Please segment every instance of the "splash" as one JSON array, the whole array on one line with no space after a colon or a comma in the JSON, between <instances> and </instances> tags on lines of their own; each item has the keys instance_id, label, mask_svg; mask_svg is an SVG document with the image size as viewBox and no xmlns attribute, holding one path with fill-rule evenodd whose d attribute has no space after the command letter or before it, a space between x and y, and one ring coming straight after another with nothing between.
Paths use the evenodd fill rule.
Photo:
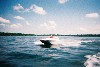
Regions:
<instances>
[{"instance_id":1,"label":"splash","mask_svg":"<svg viewBox=\"0 0 100 67\"><path fill-rule=\"evenodd\" d=\"M74 39L70 40L71 39L67 40L62 40L62 45L68 47L76 47L80 46L81 41L79 40L72 40Z\"/></svg>"},{"instance_id":2,"label":"splash","mask_svg":"<svg viewBox=\"0 0 100 67\"><path fill-rule=\"evenodd\" d=\"M68 39L63 39L59 40L51 43L53 44L52 47L53 48L66 47L79 47L81 45L81 41L80 40Z\"/></svg>"},{"instance_id":3,"label":"splash","mask_svg":"<svg viewBox=\"0 0 100 67\"><path fill-rule=\"evenodd\" d=\"M57 40L50 43L52 44L51 48L55 48L66 47L79 47L81 42L80 40ZM39 41L36 42L34 42L34 44L39 45L44 44Z\"/></svg>"},{"instance_id":4,"label":"splash","mask_svg":"<svg viewBox=\"0 0 100 67\"><path fill-rule=\"evenodd\" d=\"M84 57L88 58L84 64L86 67L100 67L100 52L94 55L87 55Z\"/></svg>"},{"instance_id":5,"label":"splash","mask_svg":"<svg viewBox=\"0 0 100 67\"><path fill-rule=\"evenodd\" d=\"M39 41L35 41L34 44L37 45L44 44Z\"/></svg>"}]
</instances>

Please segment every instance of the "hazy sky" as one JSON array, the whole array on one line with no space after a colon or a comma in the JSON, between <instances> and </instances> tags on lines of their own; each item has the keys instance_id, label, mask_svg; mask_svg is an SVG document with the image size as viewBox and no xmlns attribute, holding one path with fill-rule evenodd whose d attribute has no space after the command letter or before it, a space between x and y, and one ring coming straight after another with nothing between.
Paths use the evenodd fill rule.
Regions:
<instances>
[{"instance_id":1,"label":"hazy sky","mask_svg":"<svg viewBox=\"0 0 100 67\"><path fill-rule=\"evenodd\" d=\"M14 32L27 33L44 34L54 33L54 34L58 33L59 34L85 34L83 33L90 34L100 34L100 0L0 0L0 32Z\"/></svg>"}]
</instances>

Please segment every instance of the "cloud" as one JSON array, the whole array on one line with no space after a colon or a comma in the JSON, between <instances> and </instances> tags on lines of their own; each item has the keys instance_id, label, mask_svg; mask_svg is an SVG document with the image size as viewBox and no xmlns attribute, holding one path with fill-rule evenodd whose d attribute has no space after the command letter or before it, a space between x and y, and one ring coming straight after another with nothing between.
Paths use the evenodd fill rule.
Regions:
<instances>
[{"instance_id":1,"label":"cloud","mask_svg":"<svg viewBox=\"0 0 100 67\"><path fill-rule=\"evenodd\" d=\"M44 28L48 30L56 30L56 25L55 21L49 21L46 23L40 24L40 27Z\"/></svg>"},{"instance_id":2,"label":"cloud","mask_svg":"<svg viewBox=\"0 0 100 67\"><path fill-rule=\"evenodd\" d=\"M21 13L26 12L34 12L41 15L46 15L47 13L43 8L43 7L38 6L34 4L32 5L28 8L23 8L23 5L22 7L19 3L18 5L16 5L12 8L15 10L19 12L23 12Z\"/></svg>"},{"instance_id":3,"label":"cloud","mask_svg":"<svg viewBox=\"0 0 100 67\"><path fill-rule=\"evenodd\" d=\"M27 21L26 21L26 25L32 25Z\"/></svg>"},{"instance_id":4,"label":"cloud","mask_svg":"<svg viewBox=\"0 0 100 67\"><path fill-rule=\"evenodd\" d=\"M5 27L5 24L0 24L0 26Z\"/></svg>"},{"instance_id":5,"label":"cloud","mask_svg":"<svg viewBox=\"0 0 100 67\"><path fill-rule=\"evenodd\" d=\"M18 4L14 6L13 5L13 9L19 12L21 12L21 10L24 10L23 6L22 6L19 4Z\"/></svg>"},{"instance_id":6,"label":"cloud","mask_svg":"<svg viewBox=\"0 0 100 67\"><path fill-rule=\"evenodd\" d=\"M83 27L79 28L81 31L87 31L87 29L85 28L81 28Z\"/></svg>"},{"instance_id":7,"label":"cloud","mask_svg":"<svg viewBox=\"0 0 100 67\"><path fill-rule=\"evenodd\" d=\"M11 27L19 27L23 26L19 23L15 24L12 24Z\"/></svg>"},{"instance_id":8,"label":"cloud","mask_svg":"<svg viewBox=\"0 0 100 67\"><path fill-rule=\"evenodd\" d=\"M22 23L23 21L25 25L31 25L26 19L20 16L14 16L14 18L18 20L22 20ZM15 23L14 26L16 26ZM17 26L19 25L18 23ZM13 25L12 24L12 26L13 26Z\"/></svg>"},{"instance_id":9,"label":"cloud","mask_svg":"<svg viewBox=\"0 0 100 67\"><path fill-rule=\"evenodd\" d=\"M16 16L13 18L20 20L24 20L26 19L20 16Z\"/></svg>"},{"instance_id":10,"label":"cloud","mask_svg":"<svg viewBox=\"0 0 100 67\"><path fill-rule=\"evenodd\" d=\"M69 1L70 0L59 0L57 1L61 4L63 4Z\"/></svg>"},{"instance_id":11,"label":"cloud","mask_svg":"<svg viewBox=\"0 0 100 67\"><path fill-rule=\"evenodd\" d=\"M89 13L91 14L86 14L85 17L90 18L99 18L99 14L97 13Z\"/></svg>"},{"instance_id":12,"label":"cloud","mask_svg":"<svg viewBox=\"0 0 100 67\"><path fill-rule=\"evenodd\" d=\"M30 10L31 9L27 8L22 12L30 12Z\"/></svg>"},{"instance_id":13,"label":"cloud","mask_svg":"<svg viewBox=\"0 0 100 67\"><path fill-rule=\"evenodd\" d=\"M38 6L34 4L32 6L31 4L30 10L31 10L36 13L42 15L46 15L46 11L41 7Z\"/></svg>"},{"instance_id":14,"label":"cloud","mask_svg":"<svg viewBox=\"0 0 100 67\"><path fill-rule=\"evenodd\" d=\"M5 23L10 23L10 20L5 19L1 17L0 18L0 22Z\"/></svg>"},{"instance_id":15,"label":"cloud","mask_svg":"<svg viewBox=\"0 0 100 67\"><path fill-rule=\"evenodd\" d=\"M17 24L11 24L10 28L11 27L12 28L16 28L14 29L19 28L23 26L19 23L15 23Z\"/></svg>"}]
</instances>

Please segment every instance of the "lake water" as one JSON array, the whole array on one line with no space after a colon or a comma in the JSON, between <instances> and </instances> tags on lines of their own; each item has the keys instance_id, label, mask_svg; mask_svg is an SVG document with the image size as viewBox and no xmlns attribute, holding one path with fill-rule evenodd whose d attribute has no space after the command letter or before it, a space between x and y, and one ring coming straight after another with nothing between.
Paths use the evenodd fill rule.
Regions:
<instances>
[{"instance_id":1,"label":"lake water","mask_svg":"<svg viewBox=\"0 0 100 67\"><path fill-rule=\"evenodd\" d=\"M59 45L54 45L50 48L43 48L39 46L42 43L39 40L47 37L45 36L0 36L0 67L100 67L100 37L79 37L65 36L59 37L61 41L60 43L62 43Z\"/></svg>"}]
</instances>

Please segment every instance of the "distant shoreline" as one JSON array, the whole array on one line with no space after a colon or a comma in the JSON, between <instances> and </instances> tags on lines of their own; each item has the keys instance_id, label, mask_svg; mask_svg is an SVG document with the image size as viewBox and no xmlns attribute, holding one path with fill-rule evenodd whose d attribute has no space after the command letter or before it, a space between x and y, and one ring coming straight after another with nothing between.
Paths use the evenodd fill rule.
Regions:
<instances>
[{"instance_id":1,"label":"distant shoreline","mask_svg":"<svg viewBox=\"0 0 100 67\"><path fill-rule=\"evenodd\" d=\"M52 34L39 34L40 35L34 34L29 34L17 33L12 33L4 32L0 32L0 36L49 36ZM100 37L100 34L82 34L70 35L71 34L67 35L57 34L53 34L52 35L57 36L72 36L85 37Z\"/></svg>"}]
</instances>

